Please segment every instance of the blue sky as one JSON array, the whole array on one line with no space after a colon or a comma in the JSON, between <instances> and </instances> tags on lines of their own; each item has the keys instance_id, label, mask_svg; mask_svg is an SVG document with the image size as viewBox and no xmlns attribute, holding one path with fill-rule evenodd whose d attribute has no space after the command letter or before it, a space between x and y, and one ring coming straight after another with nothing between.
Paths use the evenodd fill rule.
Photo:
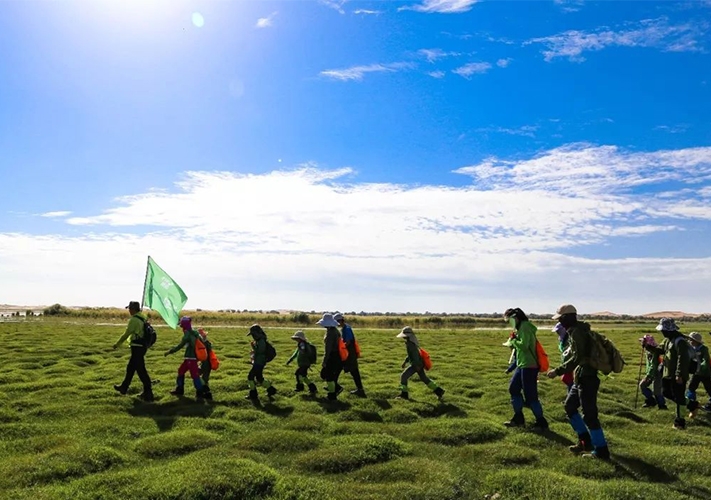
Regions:
<instances>
[{"instance_id":1,"label":"blue sky","mask_svg":"<svg viewBox=\"0 0 711 500\"><path fill-rule=\"evenodd\" d=\"M187 290L189 307L215 308L493 312L514 306L537 312L552 311L561 302L573 302L583 311L642 313L658 310L706 311L711 262L711 2L642 2L414 0L407 2L320 1L0 2L0 171L4 187L0 203L0 304L120 305L140 294L146 255L150 254Z\"/></svg>"}]
</instances>

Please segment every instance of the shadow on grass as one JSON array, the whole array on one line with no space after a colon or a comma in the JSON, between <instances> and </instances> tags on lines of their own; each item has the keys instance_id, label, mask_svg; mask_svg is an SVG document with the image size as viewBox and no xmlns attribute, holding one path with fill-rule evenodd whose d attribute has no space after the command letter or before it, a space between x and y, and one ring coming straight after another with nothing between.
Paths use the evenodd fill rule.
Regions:
<instances>
[{"instance_id":1,"label":"shadow on grass","mask_svg":"<svg viewBox=\"0 0 711 500\"><path fill-rule=\"evenodd\" d=\"M171 430L175 423L177 417L188 417L205 418L211 415L213 411L213 406L204 402L182 397L177 399L161 402L146 403L138 399L133 399L133 407L128 410L129 415L140 417L148 417L154 420L160 432L165 432Z\"/></svg>"},{"instance_id":2,"label":"shadow on grass","mask_svg":"<svg viewBox=\"0 0 711 500\"><path fill-rule=\"evenodd\" d=\"M637 423L649 423L649 420L631 411L621 411L616 413L616 416L630 420Z\"/></svg>"},{"instance_id":3,"label":"shadow on grass","mask_svg":"<svg viewBox=\"0 0 711 500\"><path fill-rule=\"evenodd\" d=\"M565 447L571 446L577 444L569 438L553 431L549 429L542 432L536 432L544 438L548 440L556 443L561 445Z\"/></svg>"},{"instance_id":4,"label":"shadow on grass","mask_svg":"<svg viewBox=\"0 0 711 500\"><path fill-rule=\"evenodd\" d=\"M384 410L388 410L392 408L392 405L385 399L374 399L372 400L380 409Z\"/></svg>"},{"instance_id":5,"label":"shadow on grass","mask_svg":"<svg viewBox=\"0 0 711 500\"><path fill-rule=\"evenodd\" d=\"M326 413L335 413L348 410L351 408L351 404L347 402L338 400L329 400L326 398L319 398L317 401Z\"/></svg>"},{"instance_id":6,"label":"shadow on grass","mask_svg":"<svg viewBox=\"0 0 711 500\"><path fill-rule=\"evenodd\" d=\"M617 470L622 473L636 479L656 483L671 483L677 481L678 477L657 466L644 461L638 458L614 454L611 460Z\"/></svg>"},{"instance_id":7,"label":"shadow on grass","mask_svg":"<svg viewBox=\"0 0 711 500\"><path fill-rule=\"evenodd\" d=\"M434 404L426 402L421 402L413 399L412 402L419 403L425 407L416 407L411 409L422 418L436 418L445 415L453 417L464 418L468 416L467 412L455 405L450 403L439 402L438 404Z\"/></svg>"}]
</instances>

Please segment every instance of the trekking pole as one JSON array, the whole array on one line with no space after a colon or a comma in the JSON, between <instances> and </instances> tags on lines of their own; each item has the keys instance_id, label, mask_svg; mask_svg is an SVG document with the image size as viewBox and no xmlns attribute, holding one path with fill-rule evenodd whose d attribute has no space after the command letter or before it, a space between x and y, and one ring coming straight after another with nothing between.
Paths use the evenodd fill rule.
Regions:
<instances>
[{"instance_id":1,"label":"trekking pole","mask_svg":"<svg viewBox=\"0 0 711 500\"><path fill-rule=\"evenodd\" d=\"M639 366L639 370L637 382L637 387L635 401L634 409L636 410L637 409L639 393L640 391L640 385L642 369L642 365L644 356L644 346L642 346L640 361Z\"/></svg>"}]
</instances>

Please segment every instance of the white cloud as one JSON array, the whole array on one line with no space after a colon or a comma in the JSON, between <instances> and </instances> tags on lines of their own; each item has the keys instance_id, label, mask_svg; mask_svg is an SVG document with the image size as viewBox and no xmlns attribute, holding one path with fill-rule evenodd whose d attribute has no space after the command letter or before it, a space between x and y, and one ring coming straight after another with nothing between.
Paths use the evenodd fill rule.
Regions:
<instances>
[{"instance_id":1,"label":"white cloud","mask_svg":"<svg viewBox=\"0 0 711 500\"><path fill-rule=\"evenodd\" d=\"M476 63L469 63L455 69L452 72L461 76L468 79L473 75L478 74L483 74L487 72L491 69L492 65L487 62L478 62Z\"/></svg>"},{"instance_id":2,"label":"white cloud","mask_svg":"<svg viewBox=\"0 0 711 500\"><path fill-rule=\"evenodd\" d=\"M341 69L331 69L320 72L320 76L342 81L362 80L365 75L369 73L390 72L396 72L402 70L410 69L414 67L413 63L403 62L396 62L396 63L364 65Z\"/></svg>"},{"instance_id":3,"label":"white cloud","mask_svg":"<svg viewBox=\"0 0 711 500\"><path fill-rule=\"evenodd\" d=\"M445 77L445 73L442 71L439 70L437 71L428 72L428 75L432 77L437 79L441 79Z\"/></svg>"},{"instance_id":4,"label":"white cloud","mask_svg":"<svg viewBox=\"0 0 711 500\"><path fill-rule=\"evenodd\" d=\"M340 14L345 14L345 11L343 7L347 2L349 0L318 0L320 4L324 5L336 11Z\"/></svg>"},{"instance_id":5,"label":"white cloud","mask_svg":"<svg viewBox=\"0 0 711 500\"><path fill-rule=\"evenodd\" d=\"M505 68L508 67L513 60L512 58L502 58L497 61L497 66L501 68Z\"/></svg>"},{"instance_id":6,"label":"white cloud","mask_svg":"<svg viewBox=\"0 0 711 500\"><path fill-rule=\"evenodd\" d=\"M56 218L65 217L72 214L72 212L70 211L50 211L52 212L48 212L40 214L41 217L52 218Z\"/></svg>"},{"instance_id":7,"label":"white cloud","mask_svg":"<svg viewBox=\"0 0 711 500\"><path fill-rule=\"evenodd\" d=\"M357 15L379 15L383 13L383 11L377 10L362 9L358 9L352 12Z\"/></svg>"},{"instance_id":8,"label":"white cloud","mask_svg":"<svg viewBox=\"0 0 711 500\"><path fill-rule=\"evenodd\" d=\"M688 125L684 124L678 124L672 126L662 125L655 127L654 130L666 132L673 134L676 134L686 132L688 129Z\"/></svg>"},{"instance_id":9,"label":"white cloud","mask_svg":"<svg viewBox=\"0 0 711 500\"><path fill-rule=\"evenodd\" d=\"M409 6L401 7L397 10L412 10L425 13L460 13L469 11L479 0L423 0L421 3Z\"/></svg>"},{"instance_id":10,"label":"white cloud","mask_svg":"<svg viewBox=\"0 0 711 500\"><path fill-rule=\"evenodd\" d=\"M481 128L477 129L477 132L488 132L501 133L511 135L516 135L530 137L535 137L535 132L540 128L536 125L526 125L518 128L494 127L489 127Z\"/></svg>"},{"instance_id":11,"label":"white cloud","mask_svg":"<svg viewBox=\"0 0 711 500\"><path fill-rule=\"evenodd\" d=\"M571 30L552 36L537 38L527 41L523 45L542 44L548 48L542 51L545 60L549 62L557 58L567 58L571 61L580 62L584 61L583 52L599 51L611 46L656 48L664 51L677 52L697 52L705 50L700 42L709 27L706 23L687 23L683 24L671 25L665 17L652 20L650 19L627 25L616 31L607 28L603 28L590 32Z\"/></svg>"},{"instance_id":12,"label":"white cloud","mask_svg":"<svg viewBox=\"0 0 711 500\"><path fill-rule=\"evenodd\" d=\"M276 11L264 18L259 18L255 26L257 28L264 28L271 27L273 22L274 17L279 13Z\"/></svg>"},{"instance_id":13,"label":"white cloud","mask_svg":"<svg viewBox=\"0 0 711 500\"><path fill-rule=\"evenodd\" d=\"M422 49L418 50L418 54L426 59L428 62L433 63L440 59L452 56L459 56L461 53L453 52L447 52L438 48L433 49Z\"/></svg>"},{"instance_id":14,"label":"white cloud","mask_svg":"<svg viewBox=\"0 0 711 500\"><path fill-rule=\"evenodd\" d=\"M174 189L139 192L119 199L101 213L67 219L73 228L67 235L0 233L0 273L3 277L0 303L64 303L68 305L120 305L139 295L148 253L186 289L191 308L285 308L329 310L501 311L514 302L531 311L552 311L559 303L573 301L583 312L604 309L641 313L656 309L696 309L699 313L706 307L704 290L711 275L711 258L640 258L631 250L618 259L579 257L576 250L595 245L608 245L619 239L682 231L687 221L711 222L711 147L634 153L613 146L577 144L547 151L529 159L491 159L456 171L472 177L473 184L462 186L359 183L353 169L323 170L314 165L262 174L194 171L185 173ZM655 197L653 186L672 180L677 196Z\"/></svg>"}]
</instances>

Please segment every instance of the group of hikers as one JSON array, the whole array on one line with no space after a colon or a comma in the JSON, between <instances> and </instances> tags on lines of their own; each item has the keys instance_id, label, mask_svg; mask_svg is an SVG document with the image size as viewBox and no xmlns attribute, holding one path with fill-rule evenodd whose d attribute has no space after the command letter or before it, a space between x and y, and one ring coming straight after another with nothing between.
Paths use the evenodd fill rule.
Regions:
<instances>
[{"instance_id":1,"label":"group of hikers","mask_svg":"<svg viewBox=\"0 0 711 500\"><path fill-rule=\"evenodd\" d=\"M558 335L561 362L557 368L548 367L547 356L537 340L537 328L520 308L507 309L503 316L513 329L504 345L512 349L508 373L513 372L509 385L513 415L504 425L508 427L525 427L524 407L529 407L535 417L534 430L546 431L548 426L538 394L538 375L543 371L549 379L559 377L568 388L564 408L578 441L570 450L585 457L609 459L610 453L598 416L597 397L600 384L598 372L610 373L600 367L600 339L612 346L604 337L593 331L588 323L579 320L575 306L568 304L559 307L552 319L559 321L552 331ZM644 407L666 408L666 398L676 403L675 429L684 429L687 424L681 410L686 407L692 419L701 407L695 392L702 384L711 398L711 363L708 350L700 333L694 332L687 337L682 334L672 318L662 318L657 328L666 339L660 346L650 334L639 339L647 359L645 377L638 385L645 398ZM343 390L338 380L342 372L350 373L356 387L350 394L366 398L358 365L361 350L352 330L341 313L325 313L316 324L325 329L320 378L325 381L328 400L334 401ZM201 329L195 330L190 317L182 317L178 323L183 332L180 343L165 352L165 357L185 348L172 396L184 396L185 374L189 373L199 399L212 400L209 384L210 372L219 365L207 333ZM145 366L145 355L151 344L151 328L138 302L131 301L127 307L131 316L125 332L114 345L114 350L126 341L130 345L131 353L123 383L113 386L116 391L126 394L135 373L144 385L140 398L148 402L153 401L152 383ZM445 391L425 373L431 366L429 355L421 346L412 328L407 326L396 337L404 341L407 355L402 364L398 399L409 399L408 380L415 375L441 400ZM246 335L251 337L250 370L247 376L248 392L246 399L258 401L257 387L263 387L271 401L278 391L264 375L264 368L277 355L262 326L254 323ZM309 376L309 369L318 363L317 350L300 329L291 336L297 346L285 365L296 361L295 391L317 394L319 389ZM702 409L711 412L711 399ZM623 361L619 356L619 370Z\"/></svg>"},{"instance_id":2,"label":"group of hikers","mask_svg":"<svg viewBox=\"0 0 711 500\"><path fill-rule=\"evenodd\" d=\"M686 429L685 410L691 419L695 418L699 409L711 412L711 361L701 333L695 332L683 336L673 318L662 318L656 328L665 338L660 346L651 334L640 338L646 369L644 378L638 384L645 398L644 408L667 409L666 398L677 405L673 429ZM598 373L601 365L599 358L606 354L600 345L612 346L610 342L592 329L589 324L578 319L576 307L567 303L559 307L552 319L559 321L551 331L558 334L561 362L558 367L548 369L545 374L550 378L559 377L568 388L564 406L570 424L577 435L578 443L570 447L571 451L590 458L609 459L610 453L598 416L597 398L600 385ZM537 385L538 375L542 369L535 327L519 307L503 313L513 330L504 345L512 349L510 366L507 372L514 371L509 387L514 416L503 425L510 427L525 426L524 407L529 407L535 418L534 429L547 430L548 426L538 395ZM708 403L701 408L696 391L702 384L710 398ZM620 356L620 364L619 371L623 362Z\"/></svg>"},{"instance_id":3,"label":"group of hikers","mask_svg":"<svg viewBox=\"0 0 711 500\"><path fill-rule=\"evenodd\" d=\"M335 401L344 388L338 382L342 372L350 373L356 388L351 392L354 396L366 397L358 364L360 348L351 327L346 322L342 314L325 313L316 324L325 328L324 350L319 377L326 382L327 399ZM184 334L178 344L164 353L165 357L184 348L184 359L178 370L176 385L170 394L183 397L185 390L185 374L189 373L199 399L213 400L209 384L210 373L218 363L206 331L201 329L195 330L190 317L181 317L178 323ZM126 330L114 345L114 350L127 341L130 345L131 353L123 383L114 386L115 390L125 395L136 373L143 384L143 391L139 397L148 402L154 401L152 383L145 366L145 355L150 346L145 331L150 327L139 303L132 300L127 307L131 316ZM276 352L268 341L266 332L259 324L253 324L246 335L251 337L250 370L247 376L248 392L245 399L258 400L257 387L263 387L271 401L278 391L264 375L264 370L268 363L274 359ZM403 371L400 378L400 399L409 399L408 379L416 374L440 400L445 391L426 375L425 370L429 368L429 355L420 346L412 327L406 327L396 336L405 342L407 356L402 364ZM299 329L291 337L297 344L293 353L286 362L286 366L296 360L295 391L301 392L307 389L312 396L318 393L318 388L309 376L309 369L318 362L317 349L307 338L305 333Z\"/></svg>"}]
</instances>

